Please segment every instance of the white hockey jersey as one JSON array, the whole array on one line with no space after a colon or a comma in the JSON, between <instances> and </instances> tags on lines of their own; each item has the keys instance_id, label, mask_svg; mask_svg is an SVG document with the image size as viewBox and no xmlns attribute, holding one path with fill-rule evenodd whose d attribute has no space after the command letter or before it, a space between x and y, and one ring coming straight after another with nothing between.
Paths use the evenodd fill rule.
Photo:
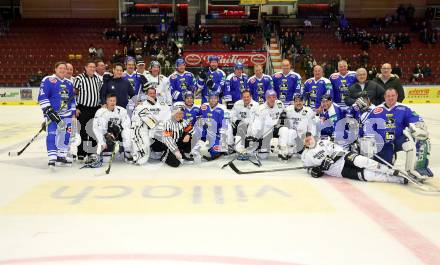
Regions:
<instances>
[{"instance_id":1,"label":"white hockey jersey","mask_svg":"<svg viewBox=\"0 0 440 265\"><path fill-rule=\"evenodd\" d=\"M342 147L328 140L319 140L314 148L308 149L310 148L305 148L302 154L301 158L305 166L310 167L320 166L323 160L328 156L333 158L339 153L346 153ZM324 171L324 173L331 176L340 177L345 163L344 158L342 157L330 166L329 170Z\"/></svg>"},{"instance_id":2,"label":"white hockey jersey","mask_svg":"<svg viewBox=\"0 0 440 265\"><path fill-rule=\"evenodd\" d=\"M157 96L163 100L168 106L172 106L172 101L171 92L169 86L169 79L163 75L159 74L158 76L153 76L153 75L149 73L145 75L148 82L149 83L153 84L153 85L156 89Z\"/></svg>"},{"instance_id":3,"label":"white hockey jersey","mask_svg":"<svg viewBox=\"0 0 440 265\"><path fill-rule=\"evenodd\" d=\"M311 108L304 106L300 111L296 111L294 105L290 105L285 108L286 117L285 124L287 128L296 130L299 137L305 136L305 132L310 132L314 137L316 134L316 117L315 113Z\"/></svg>"},{"instance_id":4,"label":"white hockey jersey","mask_svg":"<svg viewBox=\"0 0 440 265\"><path fill-rule=\"evenodd\" d=\"M113 123L118 124L122 126L123 131L128 132L130 129L130 120L127 113L126 109L125 109L117 105L113 111L112 111L107 108L102 108L97 111L94 118L93 123L93 131L95 134L99 145L104 145L105 143L104 134L107 133L109 123Z\"/></svg>"},{"instance_id":5,"label":"white hockey jersey","mask_svg":"<svg viewBox=\"0 0 440 265\"><path fill-rule=\"evenodd\" d=\"M276 100L274 105L271 109L266 102L258 106L255 116L254 120L252 123L251 136L260 139L262 138L278 124L281 113L284 111L284 104L280 100Z\"/></svg>"},{"instance_id":6,"label":"white hockey jersey","mask_svg":"<svg viewBox=\"0 0 440 265\"><path fill-rule=\"evenodd\" d=\"M133 112L132 119L132 123L145 123L150 130L150 134L151 138L154 134L154 128L161 122L168 121L171 117L171 111L169 106L162 100L159 97L155 103L149 100L143 101L141 104L137 105Z\"/></svg>"},{"instance_id":7,"label":"white hockey jersey","mask_svg":"<svg viewBox=\"0 0 440 265\"><path fill-rule=\"evenodd\" d=\"M254 120L255 114L259 106L259 105L256 101L252 100L251 101L247 106L245 106L243 100L237 100L239 101L235 102L231 111L230 118L232 123L234 123L239 120L244 123L249 124Z\"/></svg>"}]
</instances>

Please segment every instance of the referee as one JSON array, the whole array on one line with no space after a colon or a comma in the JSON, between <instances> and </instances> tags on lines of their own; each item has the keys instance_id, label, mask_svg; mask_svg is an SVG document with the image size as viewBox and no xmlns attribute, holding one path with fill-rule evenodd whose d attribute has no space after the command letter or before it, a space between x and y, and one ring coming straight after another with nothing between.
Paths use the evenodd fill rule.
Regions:
<instances>
[{"instance_id":1,"label":"referee","mask_svg":"<svg viewBox=\"0 0 440 265\"><path fill-rule=\"evenodd\" d=\"M75 78L74 86L77 97L77 105L76 114L81 126L80 134L82 142L78 149L77 156L78 154L78 160L83 160L89 154L95 153L96 143L92 128L88 131L87 127L91 127L87 125L91 119L95 116L96 111L100 108L100 95L99 93L103 82L100 79L95 73L96 69L96 64L92 61L90 61L85 64L84 72Z\"/></svg>"}]
</instances>

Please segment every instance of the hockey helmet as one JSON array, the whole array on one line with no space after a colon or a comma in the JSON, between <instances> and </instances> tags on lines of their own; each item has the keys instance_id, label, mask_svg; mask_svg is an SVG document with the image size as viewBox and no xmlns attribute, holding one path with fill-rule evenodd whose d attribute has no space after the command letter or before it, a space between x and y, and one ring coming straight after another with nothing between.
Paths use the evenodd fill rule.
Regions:
<instances>
[{"instance_id":1,"label":"hockey helmet","mask_svg":"<svg viewBox=\"0 0 440 265\"><path fill-rule=\"evenodd\" d=\"M159 62L157 61L151 61L149 66L149 70L150 69L155 66L158 66L160 69L161 66ZM177 65L177 60L176 63Z\"/></svg>"},{"instance_id":2,"label":"hockey helmet","mask_svg":"<svg viewBox=\"0 0 440 265\"><path fill-rule=\"evenodd\" d=\"M270 89L266 91L265 94L265 98L268 98L270 96L275 96L276 98L277 94L276 91L272 89Z\"/></svg>"},{"instance_id":3,"label":"hockey helmet","mask_svg":"<svg viewBox=\"0 0 440 265\"><path fill-rule=\"evenodd\" d=\"M180 58L178 59L177 59L175 63L176 67L180 66L178 65L186 64L184 60L185 59Z\"/></svg>"},{"instance_id":4,"label":"hockey helmet","mask_svg":"<svg viewBox=\"0 0 440 265\"><path fill-rule=\"evenodd\" d=\"M194 93L191 91L186 91L184 94L184 99L188 98L186 97L190 97L194 98Z\"/></svg>"},{"instance_id":5,"label":"hockey helmet","mask_svg":"<svg viewBox=\"0 0 440 265\"><path fill-rule=\"evenodd\" d=\"M243 63L239 62L235 63L234 67L234 71L236 69L243 70L244 68L244 67Z\"/></svg>"},{"instance_id":6,"label":"hockey helmet","mask_svg":"<svg viewBox=\"0 0 440 265\"><path fill-rule=\"evenodd\" d=\"M219 61L219 57L215 55L212 55L208 57L208 60L209 62L216 61L218 62Z\"/></svg>"}]
</instances>

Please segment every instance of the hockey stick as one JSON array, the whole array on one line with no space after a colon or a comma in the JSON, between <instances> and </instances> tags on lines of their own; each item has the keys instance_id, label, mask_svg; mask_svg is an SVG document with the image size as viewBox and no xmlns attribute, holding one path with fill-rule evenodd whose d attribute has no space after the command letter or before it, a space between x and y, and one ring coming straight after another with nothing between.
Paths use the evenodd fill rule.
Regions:
<instances>
[{"instance_id":1,"label":"hockey stick","mask_svg":"<svg viewBox=\"0 0 440 265\"><path fill-rule=\"evenodd\" d=\"M240 175L243 174L249 174L262 173L266 173L284 171L297 170L304 169L308 169L313 167L309 167L303 166L293 167L277 169L260 170L250 171L242 171L237 168L233 162L232 161L229 165L233 171Z\"/></svg>"},{"instance_id":2,"label":"hockey stick","mask_svg":"<svg viewBox=\"0 0 440 265\"><path fill-rule=\"evenodd\" d=\"M386 165L390 168L398 171L400 176L404 178L415 185L420 189L426 192L439 193L440 191L440 189L435 187L430 186L426 184L425 184L416 178L410 175L406 172L394 166L376 154L373 156L382 162L382 163Z\"/></svg>"},{"instance_id":3,"label":"hockey stick","mask_svg":"<svg viewBox=\"0 0 440 265\"><path fill-rule=\"evenodd\" d=\"M33 142L37 139L41 132L46 130L46 127L52 122L50 119L46 122L43 122L41 128L37 133L37 134L33 136L31 140L20 150L17 152L8 152L8 156L12 157L16 156L20 156ZM63 103L60 108L60 109L57 113L57 114L65 107L66 103Z\"/></svg>"},{"instance_id":4,"label":"hockey stick","mask_svg":"<svg viewBox=\"0 0 440 265\"><path fill-rule=\"evenodd\" d=\"M107 174L109 174L116 154L119 150L119 144L116 140L115 144L113 152L112 152L110 160L108 166L107 170L104 172Z\"/></svg>"}]
</instances>

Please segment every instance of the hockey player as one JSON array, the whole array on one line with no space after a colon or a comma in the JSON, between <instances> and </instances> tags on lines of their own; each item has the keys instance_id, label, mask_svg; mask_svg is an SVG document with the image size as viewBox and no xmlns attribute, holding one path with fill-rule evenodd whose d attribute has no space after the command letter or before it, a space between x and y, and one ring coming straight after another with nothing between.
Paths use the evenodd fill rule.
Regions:
<instances>
[{"instance_id":1,"label":"hockey player","mask_svg":"<svg viewBox=\"0 0 440 265\"><path fill-rule=\"evenodd\" d=\"M140 76L135 70L136 70L135 58L129 57L126 61L126 71L124 71L122 78L129 81L134 91L135 96L139 91L141 87L141 83Z\"/></svg>"},{"instance_id":2,"label":"hockey player","mask_svg":"<svg viewBox=\"0 0 440 265\"><path fill-rule=\"evenodd\" d=\"M136 67L136 72L139 78L143 77L141 76L146 76L149 72L147 71L145 66L146 66L145 62L141 60L139 60L138 62L137 60Z\"/></svg>"},{"instance_id":3,"label":"hockey player","mask_svg":"<svg viewBox=\"0 0 440 265\"><path fill-rule=\"evenodd\" d=\"M291 70L291 65L289 60L286 59L282 61L282 71L276 73L272 76L274 89L277 93L278 99L282 101L284 105L289 105L293 99L293 94L301 92L301 76L297 73Z\"/></svg>"},{"instance_id":4,"label":"hockey player","mask_svg":"<svg viewBox=\"0 0 440 265\"><path fill-rule=\"evenodd\" d=\"M196 124L194 142L196 143L191 152L196 157L196 161L200 159L200 150L204 142L208 144L208 152L210 153L210 157L203 157L207 160L213 160L218 158L227 151L223 143L226 143L227 138L228 120L228 113L225 106L218 103L220 97L214 91L209 97L209 102L201 105L201 117L200 122Z\"/></svg>"},{"instance_id":5,"label":"hockey player","mask_svg":"<svg viewBox=\"0 0 440 265\"><path fill-rule=\"evenodd\" d=\"M333 103L331 96L327 94L324 94L321 99L321 110L322 110L319 114L320 119L320 123L318 125L318 129L321 136L327 136L333 138L337 140L343 140L344 130L336 130L338 122L345 118L345 111L340 107L337 104ZM340 127L343 129L345 127Z\"/></svg>"},{"instance_id":6,"label":"hockey player","mask_svg":"<svg viewBox=\"0 0 440 265\"><path fill-rule=\"evenodd\" d=\"M218 68L219 57L215 56L209 56L208 60L209 64L209 68L201 71L197 83L198 90L196 96L201 90L202 98L202 104L208 102L208 96L211 92L215 93L219 95L219 100L220 104L224 95L224 86L226 75L224 71Z\"/></svg>"},{"instance_id":7,"label":"hockey player","mask_svg":"<svg viewBox=\"0 0 440 265\"><path fill-rule=\"evenodd\" d=\"M373 134L377 136L376 140L379 151L377 155L389 163L393 165L393 158L396 152L403 150L406 154L405 170L411 175L417 178L421 179L427 176L432 176L432 172L428 167L428 158L430 146L429 141L429 136L426 125L421 117L407 106L397 102L397 90L391 87L386 89L385 94L385 102L374 109L370 114L364 126L365 134Z\"/></svg>"},{"instance_id":8,"label":"hockey player","mask_svg":"<svg viewBox=\"0 0 440 265\"><path fill-rule=\"evenodd\" d=\"M272 79L269 75L263 74L263 66L261 65L255 65L254 70L254 75L248 79L248 85L249 89L251 92L253 100L261 104L264 102L265 98L265 94L267 90L269 90L273 89L273 83Z\"/></svg>"},{"instance_id":9,"label":"hockey player","mask_svg":"<svg viewBox=\"0 0 440 265\"><path fill-rule=\"evenodd\" d=\"M285 110L285 126L281 127L279 131L279 137L278 142L279 150L278 157L284 160L290 159L294 154L302 151L304 146L303 145L306 133L308 132L315 136L316 136L316 117L315 113L311 108L304 106L304 102L300 94L298 93L293 96L293 104L286 107Z\"/></svg>"},{"instance_id":10,"label":"hockey player","mask_svg":"<svg viewBox=\"0 0 440 265\"><path fill-rule=\"evenodd\" d=\"M149 73L145 73L145 77L141 77L142 82L145 87L147 83L148 85L146 86L153 86L156 90L158 97L168 105L170 106L172 105L172 101L170 89L169 84L169 79L160 73L161 69L161 64L157 61L151 61L149 68Z\"/></svg>"},{"instance_id":11,"label":"hockey player","mask_svg":"<svg viewBox=\"0 0 440 265\"><path fill-rule=\"evenodd\" d=\"M323 77L323 68L319 65L315 65L313 71L314 77L309 79L305 81L302 96L305 101L306 105L314 110L320 114L321 110L318 110L321 105L321 97L326 94L330 95L333 99L333 92L331 83L328 79Z\"/></svg>"},{"instance_id":12,"label":"hockey player","mask_svg":"<svg viewBox=\"0 0 440 265\"><path fill-rule=\"evenodd\" d=\"M159 124L155 135L155 139L151 146L152 151L157 152L161 152L161 160L168 165L172 167L178 167L185 161L193 161L194 159L188 156L191 150L191 136L193 129L191 123L183 119L184 115L184 107L182 102L177 102L173 107L173 112L171 118L163 123Z\"/></svg>"},{"instance_id":13,"label":"hockey player","mask_svg":"<svg viewBox=\"0 0 440 265\"><path fill-rule=\"evenodd\" d=\"M345 97L348 92L349 87L357 82L356 75L356 71L349 71L347 62L344 60L338 61L338 72L332 74L329 78L331 82L334 94L333 101L343 108L347 108L345 101Z\"/></svg>"},{"instance_id":14,"label":"hockey player","mask_svg":"<svg viewBox=\"0 0 440 265\"><path fill-rule=\"evenodd\" d=\"M38 101L43 111L44 116L46 120L47 131L46 144L49 160L48 164L50 167L59 166L67 166L71 165L71 161L67 161L66 157L68 152L71 130L72 118L75 118L76 104L73 88L73 84L65 78L66 70L66 63L62 62L55 63L55 73L42 79L38 97Z\"/></svg>"},{"instance_id":15,"label":"hockey player","mask_svg":"<svg viewBox=\"0 0 440 265\"><path fill-rule=\"evenodd\" d=\"M93 131L96 136L98 144L98 154L102 154L104 162L108 161L112 153L116 153L120 150L114 150L116 141L122 142L124 152L124 156L127 162L129 162L133 160L131 155L132 145L130 137L130 121L126 109L116 105L117 97L113 94L108 94L106 97L106 105L96 112L93 122Z\"/></svg>"},{"instance_id":16,"label":"hockey player","mask_svg":"<svg viewBox=\"0 0 440 265\"><path fill-rule=\"evenodd\" d=\"M251 94L249 90L243 90L241 93L241 98L243 99L236 101L231 111L230 118L230 124L231 128L229 128L228 133L228 146L230 147L231 151L234 150L240 153L243 151L245 143L244 143L246 135L248 135L251 128L252 121L254 120L255 114L258 109L259 104L256 101L252 100Z\"/></svg>"},{"instance_id":17,"label":"hockey player","mask_svg":"<svg viewBox=\"0 0 440 265\"><path fill-rule=\"evenodd\" d=\"M255 146L258 153L259 158L264 159L268 157L270 149L270 142L273 137L278 137L278 132L280 127L280 117L284 110L284 104L279 100L277 100L277 96L276 92L272 89L266 91L265 96L266 102L260 105L256 111L254 120L252 124L250 135L246 138L245 147L250 147Z\"/></svg>"},{"instance_id":18,"label":"hockey player","mask_svg":"<svg viewBox=\"0 0 440 265\"><path fill-rule=\"evenodd\" d=\"M407 180L402 177L398 176L398 171L390 169L386 166L366 157L350 152L346 151L340 146L328 140L320 140L316 143L314 137L308 134L305 140L305 148L301 158L305 166L312 167L311 172L312 177L318 178L325 174L336 177L341 177L355 180L385 182L407 184Z\"/></svg>"},{"instance_id":19,"label":"hockey player","mask_svg":"<svg viewBox=\"0 0 440 265\"><path fill-rule=\"evenodd\" d=\"M150 156L150 148L151 140L154 136L158 125L170 119L171 117L171 112L170 108L166 103L156 96L156 89L151 86L146 90L146 99L136 106L132 115L131 130L131 134L133 145L133 158L134 162L140 165L145 164Z\"/></svg>"},{"instance_id":20,"label":"hockey player","mask_svg":"<svg viewBox=\"0 0 440 265\"><path fill-rule=\"evenodd\" d=\"M194 127L197 120L200 116L200 107L194 105L194 95L191 91L187 91L184 96L184 117L183 119L189 122ZM174 103L177 104L181 102L179 102Z\"/></svg>"},{"instance_id":21,"label":"hockey player","mask_svg":"<svg viewBox=\"0 0 440 265\"><path fill-rule=\"evenodd\" d=\"M248 89L248 77L243 71L243 65L240 61L234 65L234 73L229 74L226 79L225 84L225 100L227 108L230 109L234 106L234 103L240 100L243 91Z\"/></svg>"},{"instance_id":22,"label":"hockey player","mask_svg":"<svg viewBox=\"0 0 440 265\"><path fill-rule=\"evenodd\" d=\"M176 71L169 76L169 83L172 102L183 102L183 95L187 92L185 91L190 91L194 93L196 84L195 83L195 78L193 74L185 70L186 65L184 59L176 59Z\"/></svg>"}]
</instances>

